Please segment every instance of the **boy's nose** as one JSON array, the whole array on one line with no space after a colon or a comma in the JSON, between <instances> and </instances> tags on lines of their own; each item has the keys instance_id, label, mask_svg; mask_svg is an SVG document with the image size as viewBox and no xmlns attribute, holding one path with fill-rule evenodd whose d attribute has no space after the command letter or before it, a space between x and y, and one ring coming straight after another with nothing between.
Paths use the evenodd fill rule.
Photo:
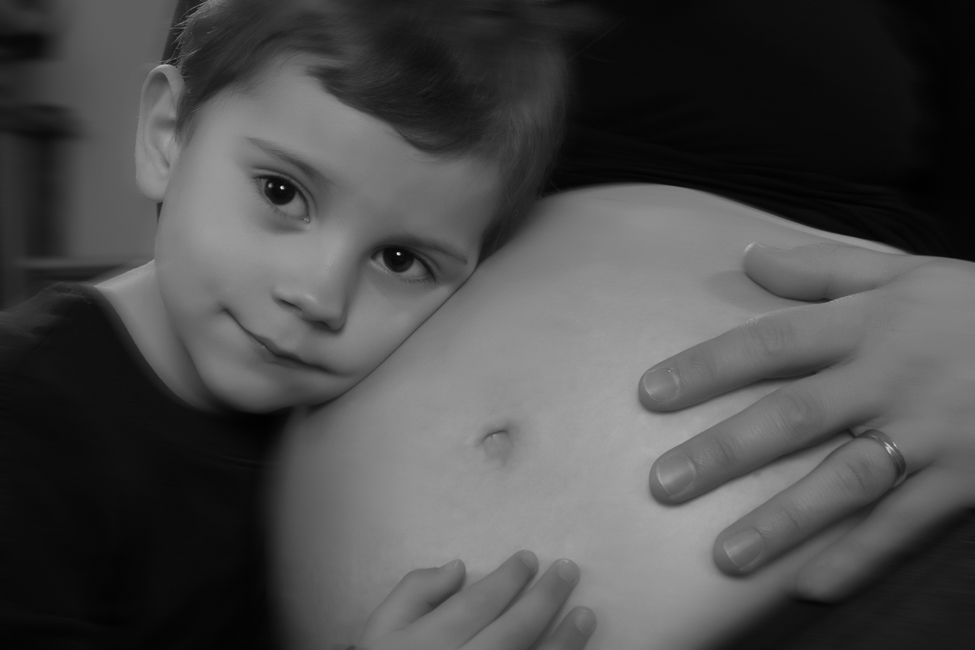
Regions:
<instances>
[{"instance_id":1,"label":"boy's nose","mask_svg":"<svg viewBox=\"0 0 975 650\"><path fill-rule=\"evenodd\" d=\"M359 252L361 248L351 236L339 228L322 229L319 237L310 237L304 240L304 247L290 246L283 257L281 266L275 269L276 280L273 286L273 297L278 304L290 310L311 325L336 332L344 327L359 284L362 261Z\"/></svg>"},{"instance_id":2,"label":"boy's nose","mask_svg":"<svg viewBox=\"0 0 975 650\"><path fill-rule=\"evenodd\" d=\"M291 287L282 287L275 291L275 300L281 305L288 309L295 311L299 317L313 324L322 326L327 329L333 331L341 330L345 323L348 310L348 302L346 292L340 290L326 291L312 291L296 286Z\"/></svg>"}]
</instances>

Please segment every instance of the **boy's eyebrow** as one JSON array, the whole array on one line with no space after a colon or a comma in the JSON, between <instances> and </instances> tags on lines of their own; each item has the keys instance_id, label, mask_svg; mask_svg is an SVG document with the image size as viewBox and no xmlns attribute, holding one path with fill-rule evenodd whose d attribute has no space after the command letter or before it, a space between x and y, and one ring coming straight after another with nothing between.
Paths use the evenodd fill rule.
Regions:
<instances>
[{"instance_id":1,"label":"boy's eyebrow","mask_svg":"<svg viewBox=\"0 0 975 650\"><path fill-rule=\"evenodd\" d=\"M316 167L295 154L280 148L270 142L259 138L247 137L246 139L248 143L260 149L267 154L286 164L288 164L298 169L303 174L317 184L324 187L328 184L324 176L320 173Z\"/></svg>"},{"instance_id":2,"label":"boy's eyebrow","mask_svg":"<svg viewBox=\"0 0 975 650\"><path fill-rule=\"evenodd\" d=\"M462 251L454 247L447 242L441 239L425 238L409 234L396 236L396 243L411 247L436 251L454 259L464 266L468 263L468 258Z\"/></svg>"}]
</instances>

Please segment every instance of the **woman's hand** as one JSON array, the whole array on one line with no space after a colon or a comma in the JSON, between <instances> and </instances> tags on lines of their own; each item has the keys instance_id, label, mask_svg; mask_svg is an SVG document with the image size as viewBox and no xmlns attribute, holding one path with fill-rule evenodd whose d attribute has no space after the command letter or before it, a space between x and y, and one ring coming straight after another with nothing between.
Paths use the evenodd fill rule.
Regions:
<instances>
[{"instance_id":1,"label":"woman's hand","mask_svg":"<svg viewBox=\"0 0 975 650\"><path fill-rule=\"evenodd\" d=\"M681 409L764 378L801 377L742 411L662 455L651 468L650 489L657 500L670 504L686 501L786 454L850 429L855 435L873 429L886 433L906 459L906 479L899 487L895 455L873 438L854 439L836 449L810 474L720 533L714 547L715 563L728 574L749 573L840 518L876 502L869 516L800 569L796 589L804 597L826 600L842 597L934 526L975 503L975 264L955 260L879 253L855 247L823 243L786 251L753 245L745 251L745 271L754 281L778 296L806 301L831 300L772 312L657 364L641 379L640 392L645 406L658 412Z\"/></svg>"},{"instance_id":2,"label":"woman's hand","mask_svg":"<svg viewBox=\"0 0 975 650\"><path fill-rule=\"evenodd\" d=\"M464 563L457 560L438 569L421 569L407 574L369 618L356 648L372 650L442 650L462 648L466 650L517 650L529 647L540 637L566 600L578 580L578 568L569 560L557 560L530 590L519 596L538 569L538 559L529 551L520 551L487 576L460 592L465 573ZM589 609L579 607L570 611L539 650L579 650L584 647L595 626L595 617Z\"/></svg>"}]
</instances>

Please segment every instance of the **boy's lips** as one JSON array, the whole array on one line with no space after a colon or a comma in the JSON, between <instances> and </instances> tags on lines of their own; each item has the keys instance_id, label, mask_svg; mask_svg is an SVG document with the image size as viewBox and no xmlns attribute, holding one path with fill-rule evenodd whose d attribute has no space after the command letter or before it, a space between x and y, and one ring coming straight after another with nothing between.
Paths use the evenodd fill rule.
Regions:
<instances>
[{"instance_id":1,"label":"boy's lips","mask_svg":"<svg viewBox=\"0 0 975 650\"><path fill-rule=\"evenodd\" d=\"M290 367L294 367L312 370L320 372L331 372L325 366L307 361L297 354L282 348L269 339L252 332L235 320L241 329L254 343L260 355L270 362Z\"/></svg>"}]
</instances>

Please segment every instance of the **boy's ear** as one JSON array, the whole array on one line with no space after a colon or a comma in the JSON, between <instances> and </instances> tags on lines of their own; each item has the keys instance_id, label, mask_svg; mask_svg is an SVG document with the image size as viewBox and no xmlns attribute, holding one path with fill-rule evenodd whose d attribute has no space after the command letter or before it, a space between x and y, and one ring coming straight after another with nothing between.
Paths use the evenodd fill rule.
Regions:
<instances>
[{"instance_id":1,"label":"boy's ear","mask_svg":"<svg viewBox=\"0 0 975 650\"><path fill-rule=\"evenodd\" d=\"M179 146L176 136L176 113L177 103L183 88L183 80L178 70L172 65L160 65L153 69L143 85L136 143L136 165L137 185L147 198L158 203L162 202L173 170L179 154Z\"/></svg>"}]
</instances>

